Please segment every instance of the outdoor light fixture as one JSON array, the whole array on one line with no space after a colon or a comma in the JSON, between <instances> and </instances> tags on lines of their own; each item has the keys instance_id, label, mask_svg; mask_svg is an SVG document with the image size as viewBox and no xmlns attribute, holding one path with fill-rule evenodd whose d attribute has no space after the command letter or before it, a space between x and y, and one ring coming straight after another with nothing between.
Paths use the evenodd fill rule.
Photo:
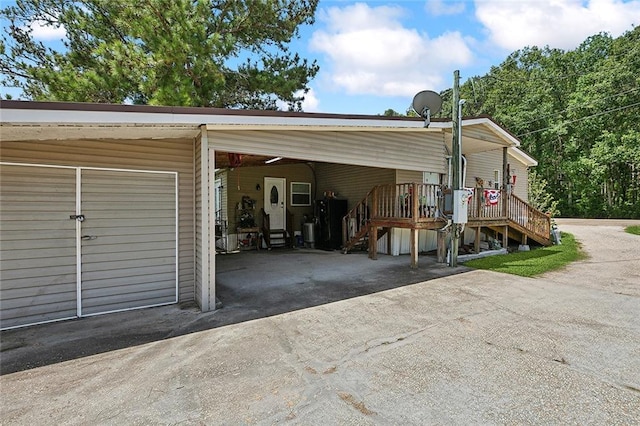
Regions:
<instances>
[{"instance_id":1,"label":"outdoor light fixture","mask_svg":"<svg viewBox=\"0 0 640 426\"><path fill-rule=\"evenodd\" d=\"M269 164L282 160L282 157L276 157L265 161L264 163L267 164Z\"/></svg>"}]
</instances>

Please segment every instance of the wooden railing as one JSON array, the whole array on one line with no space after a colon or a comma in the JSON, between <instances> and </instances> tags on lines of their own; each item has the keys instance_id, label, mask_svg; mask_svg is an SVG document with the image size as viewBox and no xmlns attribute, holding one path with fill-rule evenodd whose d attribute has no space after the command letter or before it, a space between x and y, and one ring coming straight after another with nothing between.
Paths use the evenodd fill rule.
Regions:
<instances>
[{"instance_id":1,"label":"wooden railing","mask_svg":"<svg viewBox=\"0 0 640 426\"><path fill-rule=\"evenodd\" d=\"M503 191L499 191L499 196L497 199L495 204L491 204L487 199L482 188L476 188L473 194L470 202L468 206L468 220L502 219L507 220L507 212L505 211L504 196L507 193Z\"/></svg>"},{"instance_id":2,"label":"wooden railing","mask_svg":"<svg viewBox=\"0 0 640 426\"><path fill-rule=\"evenodd\" d=\"M507 208L509 220L516 223L536 235L545 239L549 239L551 230L551 220L550 216L534 208L523 200L512 194L508 198L508 204Z\"/></svg>"},{"instance_id":3,"label":"wooden railing","mask_svg":"<svg viewBox=\"0 0 640 426\"><path fill-rule=\"evenodd\" d=\"M370 216L373 197L373 193L377 187L375 187L368 192L366 196L343 217L343 242L351 246L361 239L367 232L370 220Z\"/></svg>"},{"instance_id":4,"label":"wooden railing","mask_svg":"<svg viewBox=\"0 0 640 426\"><path fill-rule=\"evenodd\" d=\"M266 212L263 207L262 209L261 207L262 225L262 232L267 248L271 248L270 235L269 231L270 229L270 215L266 213Z\"/></svg>"},{"instance_id":5,"label":"wooden railing","mask_svg":"<svg viewBox=\"0 0 640 426\"><path fill-rule=\"evenodd\" d=\"M262 224L261 231L267 247L270 248L272 247L271 240L271 234L270 215L265 212L264 208L261 208ZM286 222L284 231L286 231L285 240L286 245L293 245L293 230L294 216L292 212L287 209L286 212Z\"/></svg>"},{"instance_id":6,"label":"wooden railing","mask_svg":"<svg viewBox=\"0 0 640 426\"><path fill-rule=\"evenodd\" d=\"M404 183L400 184L389 184L376 186L355 206L343 217L343 239L347 250L366 235L371 221L385 222L386 226L401 226L405 227L427 222L434 222L440 215L439 203L440 189L439 185L411 183Z\"/></svg>"},{"instance_id":7,"label":"wooden railing","mask_svg":"<svg viewBox=\"0 0 640 426\"><path fill-rule=\"evenodd\" d=\"M471 221L478 221L503 220L512 222L531 233L546 240L550 239L550 233L551 221L549 216L536 209L520 198L503 190L498 191L499 195L495 203L491 203L487 198L483 189L476 189L473 195L468 208L468 219Z\"/></svg>"},{"instance_id":8,"label":"wooden railing","mask_svg":"<svg viewBox=\"0 0 640 426\"><path fill-rule=\"evenodd\" d=\"M410 183L390 184L376 186L353 208L346 215L343 220L343 240L347 251L367 234L371 221L382 227L403 227L417 228L432 227L429 223L449 218L444 211L444 191L439 185ZM505 191L499 190L498 195L492 202L488 200L484 190L480 188L474 191L468 207L468 221L476 222L476 226L491 226L497 222L505 224L512 223L523 231L540 237L544 242L550 239L550 217L534 208L518 197Z\"/></svg>"},{"instance_id":9,"label":"wooden railing","mask_svg":"<svg viewBox=\"0 0 640 426\"><path fill-rule=\"evenodd\" d=\"M373 203L372 219L393 219L413 223L435 219L438 215L438 203L440 191L440 186L431 184L405 183L400 184L394 184L380 185L374 188L372 193Z\"/></svg>"}]
</instances>

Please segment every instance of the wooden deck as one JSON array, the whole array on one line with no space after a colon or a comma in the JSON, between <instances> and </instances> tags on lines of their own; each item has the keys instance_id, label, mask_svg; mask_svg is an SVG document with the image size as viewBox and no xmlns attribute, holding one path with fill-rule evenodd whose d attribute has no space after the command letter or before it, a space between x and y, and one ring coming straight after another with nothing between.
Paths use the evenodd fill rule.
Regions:
<instances>
[{"instance_id":1,"label":"wooden deck","mask_svg":"<svg viewBox=\"0 0 640 426\"><path fill-rule=\"evenodd\" d=\"M451 213L445 205L446 194L451 192L439 185L412 183L377 185L343 218L343 252L347 252L357 245L367 244L370 258L376 259L378 240L384 235L390 236L389 230L393 228L411 229L411 240L412 266L417 266L418 239L417 234L419 230L435 230L442 229L450 218ZM468 222L465 229L474 229L476 236L475 249L479 249L480 231L491 232L501 236L504 247L510 238L526 244L529 238L543 245L551 245L550 234L551 228L550 217L534 208L514 195L502 190L498 192L499 196L490 203L483 189L479 189L471 196L468 207Z\"/></svg>"}]
</instances>

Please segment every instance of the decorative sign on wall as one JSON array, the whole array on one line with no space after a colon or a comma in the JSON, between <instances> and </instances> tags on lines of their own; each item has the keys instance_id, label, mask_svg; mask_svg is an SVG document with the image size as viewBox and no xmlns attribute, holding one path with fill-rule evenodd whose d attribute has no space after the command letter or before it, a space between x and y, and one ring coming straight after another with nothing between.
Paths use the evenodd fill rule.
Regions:
<instances>
[{"instance_id":1,"label":"decorative sign on wall","mask_svg":"<svg viewBox=\"0 0 640 426\"><path fill-rule=\"evenodd\" d=\"M489 189L485 189L484 192L484 197L486 201L486 205L490 206L497 205L499 200L500 195L500 191L499 190Z\"/></svg>"}]
</instances>

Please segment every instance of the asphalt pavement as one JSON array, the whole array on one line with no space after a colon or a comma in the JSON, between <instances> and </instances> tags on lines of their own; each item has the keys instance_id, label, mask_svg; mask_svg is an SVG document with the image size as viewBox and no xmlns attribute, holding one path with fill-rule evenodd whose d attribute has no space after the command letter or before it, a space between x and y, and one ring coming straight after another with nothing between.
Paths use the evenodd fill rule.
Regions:
<instances>
[{"instance_id":1,"label":"asphalt pavement","mask_svg":"<svg viewBox=\"0 0 640 426\"><path fill-rule=\"evenodd\" d=\"M598 424L640 425L640 237L624 233L623 226L640 221L585 221L558 220L561 230L573 233L590 257L561 270L534 279L484 271L470 271L331 303L88 356L1 376L2 424L265 424L323 425L330 424Z\"/></svg>"}]
</instances>

